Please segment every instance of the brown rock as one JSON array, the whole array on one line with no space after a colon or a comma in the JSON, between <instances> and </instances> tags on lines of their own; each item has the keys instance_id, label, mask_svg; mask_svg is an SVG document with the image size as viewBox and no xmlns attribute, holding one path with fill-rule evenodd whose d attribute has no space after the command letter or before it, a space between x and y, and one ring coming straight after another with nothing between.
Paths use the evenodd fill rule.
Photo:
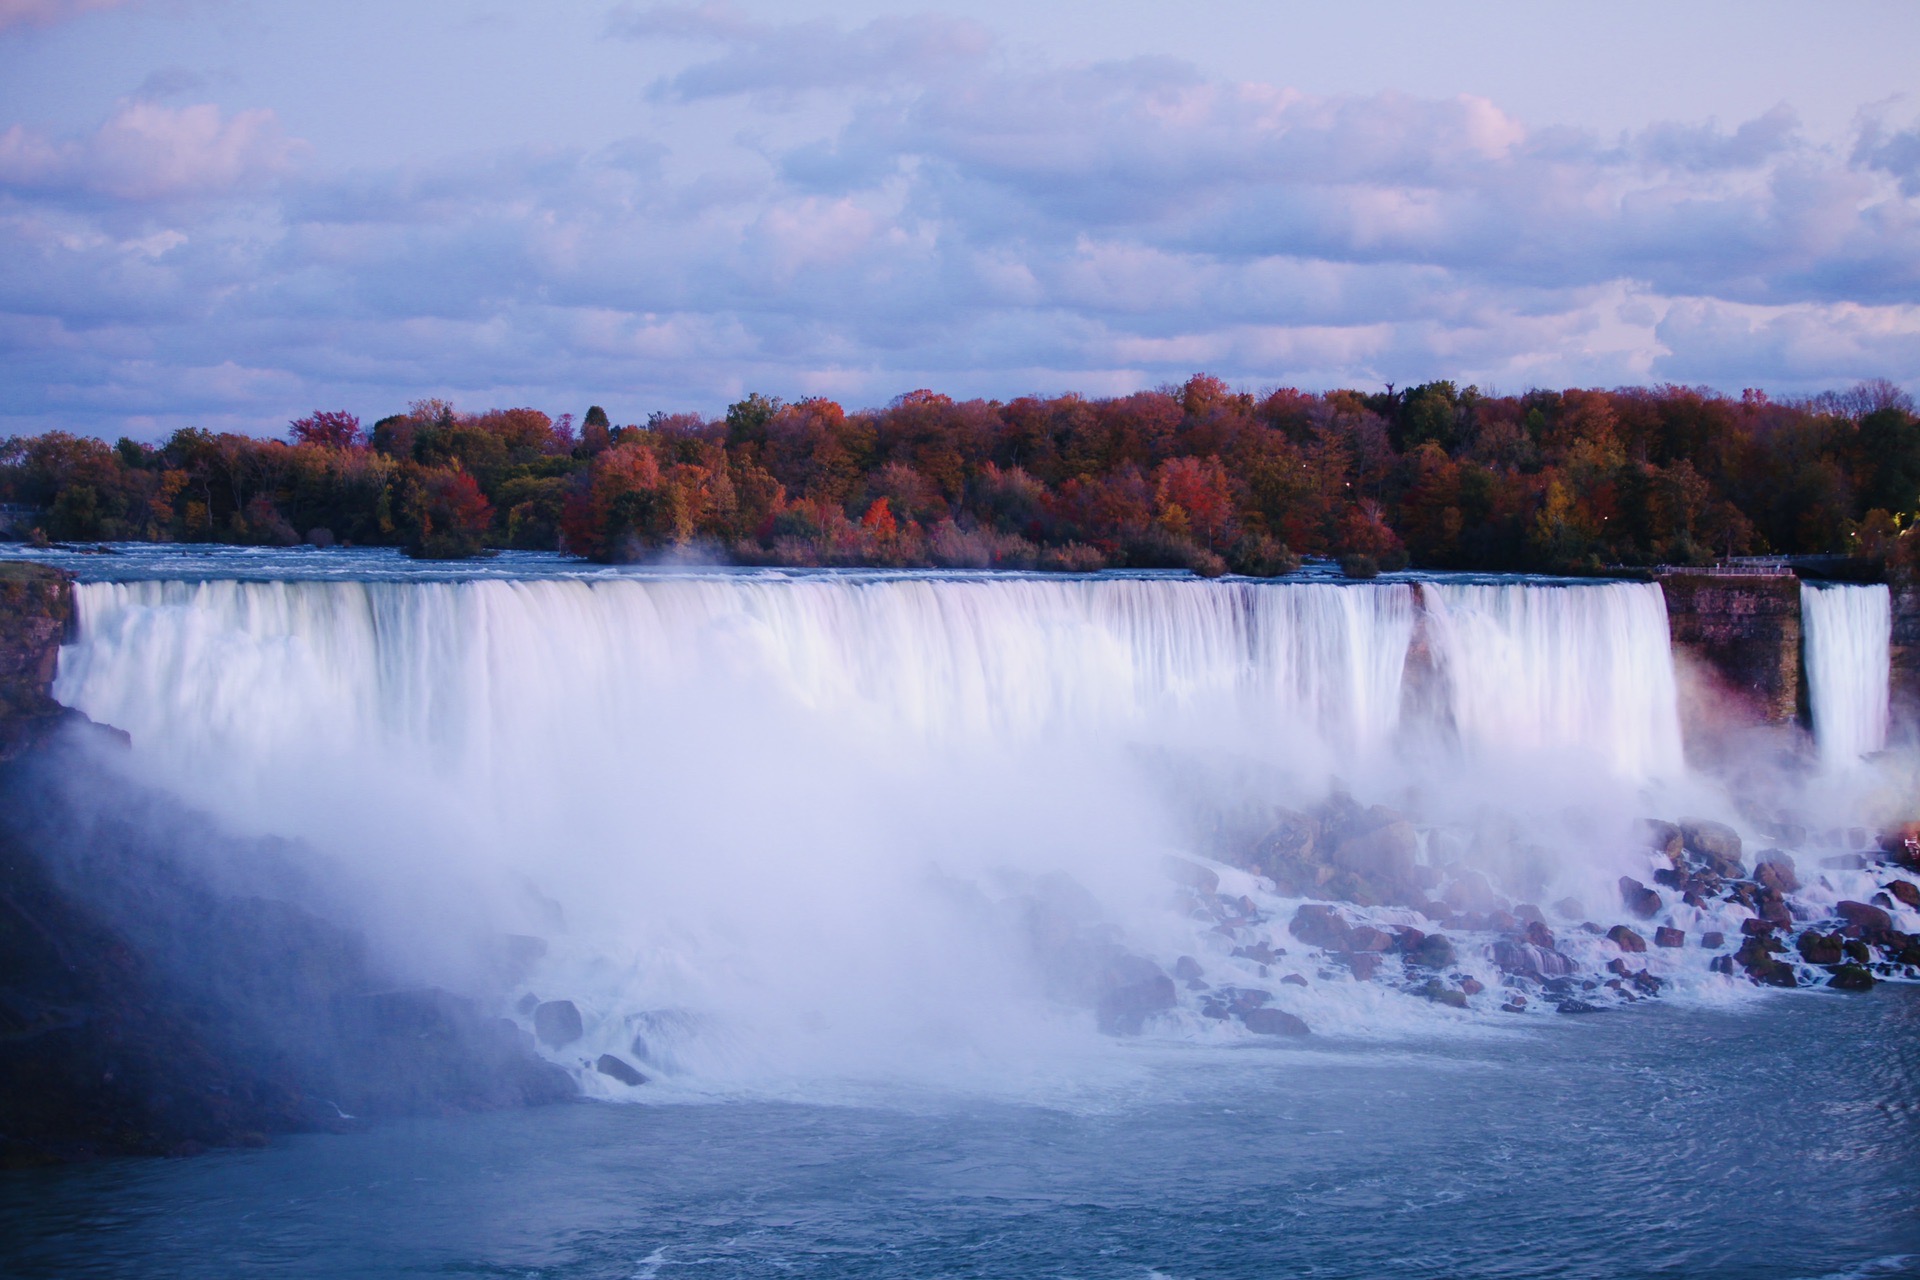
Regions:
<instances>
[{"instance_id":1,"label":"brown rock","mask_svg":"<svg viewBox=\"0 0 1920 1280\"><path fill-rule=\"evenodd\" d=\"M1791 857L1783 851L1774 848L1760 854L1754 870L1754 878L1760 885L1779 894L1790 894L1798 891L1801 887L1797 877L1795 865Z\"/></svg>"},{"instance_id":2,"label":"brown rock","mask_svg":"<svg viewBox=\"0 0 1920 1280\"><path fill-rule=\"evenodd\" d=\"M1616 925L1608 931L1606 936L1624 952L1633 953L1644 953L1647 948L1645 940L1631 928L1623 925Z\"/></svg>"},{"instance_id":3,"label":"brown rock","mask_svg":"<svg viewBox=\"0 0 1920 1280\"><path fill-rule=\"evenodd\" d=\"M1807 963L1819 965L1834 965L1842 963L1844 958L1843 939L1837 934L1822 934L1809 931L1801 934L1795 942L1799 953Z\"/></svg>"},{"instance_id":4,"label":"brown rock","mask_svg":"<svg viewBox=\"0 0 1920 1280\"><path fill-rule=\"evenodd\" d=\"M1656 946L1664 948L1679 948L1685 946L1685 932L1679 929L1665 926L1655 928L1653 941Z\"/></svg>"},{"instance_id":5,"label":"brown rock","mask_svg":"<svg viewBox=\"0 0 1920 1280\"><path fill-rule=\"evenodd\" d=\"M1920 887L1909 881L1903 880L1895 880L1883 887L1896 899L1907 908L1920 910Z\"/></svg>"},{"instance_id":6,"label":"brown rock","mask_svg":"<svg viewBox=\"0 0 1920 1280\"><path fill-rule=\"evenodd\" d=\"M1731 879L1745 879L1745 868L1741 865L1742 845L1740 837L1732 828L1720 823L1701 819L1684 819L1679 823L1685 852L1717 873Z\"/></svg>"},{"instance_id":7,"label":"brown rock","mask_svg":"<svg viewBox=\"0 0 1920 1280\"><path fill-rule=\"evenodd\" d=\"M1650 919L1662 909L1663 903L1660 895L1633 878L1622 876L1618 882L1622 899L1628 910L1643 919Z\"/></svg>"},{"instance_id":8,"label":"brown rock","mask_svg":"<svg viewBox=\"0 0 1920 1280\"><path fill-rule=\"evenodd\" d=\"M1373 926L1361 925L1352 928L1347 935L1347 950L1357 952L1386 952L1393 949L1395 938L1391 935Z\"/></svg>"},{"instance_id":9,"label":"brown rock","mask_svg":"<svg viewBox=\"0 0 1920 1280\"><path fill-rule=\"evenodd\" d=\"M1891 917L1884 908L1854 901L1840 901L1834 911L1851 926L1859 931L1861 937L1870 942L1893 932Z\"/></svg>"},{"instance_id":10,"label":"brown rock","mask_svg":"<svg viewBox=\"0 0 1920 1280\"><path fill-rule=\"evenodd\" d=\"M1702 934L1700 944L1705 949L1716 950L1725 945L1725 937L1723 933L1718 931L1710 931Z\"/></svg>"},{"instance_id":11,"label":"brown rock","mask_svg":"<svg viewBox=\"0 0 1920 1280\"><path fill-rule=\"evenodd\" d=\"M1346 942L1351 927L1335 908L1319 904L1306 904L1299 908L1289 926L1289 932L1306 944L1331 951L1347 950Z\"/></svg>"}]
</instances>

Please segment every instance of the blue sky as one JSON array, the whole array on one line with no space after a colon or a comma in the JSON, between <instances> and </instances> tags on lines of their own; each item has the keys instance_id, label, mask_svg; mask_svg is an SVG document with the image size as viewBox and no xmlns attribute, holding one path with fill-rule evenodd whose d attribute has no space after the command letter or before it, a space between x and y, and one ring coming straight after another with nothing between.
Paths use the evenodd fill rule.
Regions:
<instances>
[{"instance_id":1,"label":"blue sky","mask_svg":"<svg viewBox=\"0 0 1920 1280\"><path fill-rule=\"evenodd\" d=\"M872 405L919 385L965 394L1132 390L1207 370L1249 387L1401 384L1445 376L1498 389L1668 381L1801 393L1882 375L1920 390L1920 7L1907 3L1520 4L1000 3L925 9L886 4L477 3L454 0L0 0L0 434L52 427L153 438L184 424L268 433L313 408L345 407L371 419L429 394L472 408L525 403L557 413L600 401L621 421L659 409L717 410L748 389Z\"/></svg>"}]
</instances>

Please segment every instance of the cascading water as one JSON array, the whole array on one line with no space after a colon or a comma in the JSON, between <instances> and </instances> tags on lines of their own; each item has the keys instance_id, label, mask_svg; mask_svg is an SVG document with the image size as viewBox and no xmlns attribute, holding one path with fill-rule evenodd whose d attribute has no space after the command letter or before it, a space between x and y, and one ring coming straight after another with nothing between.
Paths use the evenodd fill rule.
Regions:
<instances>
[{"instance_id":1,"label":"cascading water","mask_svg":"<svg viewBox=\"0 0 1920 1280\"><path fill-rule=\"evenodd\" d=\"M1886 746L1889 713L1891 597L1886 585L1817 587L1804 583L1801 594L1805 661L1813 731L1819 755L1830 766L1845 767Z\"/></svg>"},{"instance_id":2,"label":"cascading water","mask_svg":"<svg viewBox=\"0 0 1920 1280\"><path fill-rule=\"evenodd\" d=\"M487 936L536 933L553 944L532 985L583 1005L589 1055L648 1041L652 1058L707 1080L924 1074L933 1061L965 1074L1064 1034L1018 945L1034 905L1157 957L1207 951L1210 925L1169 910L1162 857L1195 852L1190 793L1240 788L1261 804L1304 805L1339 788L1482 830L1469 851L1494 876L1511 871L1528 894L1610 892L1637 794L1681 770L1673 681L1660 593L1651 586L1308 584L1096 579L700 575L443 583L242 581L93 583L78 587L79 637L61 656L60 700L133 735L134 768L241 827L306 839L330 874L321 878L404 969L456 984ZM1439 700L1408 698L1409 651L1422 624ZM1531 838L1484 839L1489 808L1540 824Z\"/></svg>"}]
</instances>

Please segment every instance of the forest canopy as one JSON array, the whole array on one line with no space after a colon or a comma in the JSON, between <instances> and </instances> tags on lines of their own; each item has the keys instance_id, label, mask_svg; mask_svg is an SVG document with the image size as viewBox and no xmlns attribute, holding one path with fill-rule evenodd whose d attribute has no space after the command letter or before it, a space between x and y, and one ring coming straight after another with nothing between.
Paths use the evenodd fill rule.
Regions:
<instances>
[{"instance_id":1,"label":"forest canopy","mask_svg":"<svg viewBox=\"0 0 1920 1280\"><path fill-rule=\"evenodd\" d=\"M159 445L54 432L0 441L0 494L19 533L54 540L399 545L418 557L454 558L501 548L553 550L608 563L687 553L757 564L1092 570L1107 567L1185 567L1199 573L1287 573L1303 554L1341 557L1352 573L1400 567L1587 572L1755 554L1895 555L1920 506L1920 420L1906 394L1885 381L1791 402L1684 387L1542 390L1502 397L1441 380L1399 390L1247 393L1203 373L1182 384L1123 396L965 400L914 390L879 408L850 411L830 399L743 398L719 418L657 412L642 424L616 426L597 405L578 420L523 407L464 413L443 400L422 400L367 427L346 411L320 411L290 424L284 441L184 428Z\"/></svg>"}]
</instances>

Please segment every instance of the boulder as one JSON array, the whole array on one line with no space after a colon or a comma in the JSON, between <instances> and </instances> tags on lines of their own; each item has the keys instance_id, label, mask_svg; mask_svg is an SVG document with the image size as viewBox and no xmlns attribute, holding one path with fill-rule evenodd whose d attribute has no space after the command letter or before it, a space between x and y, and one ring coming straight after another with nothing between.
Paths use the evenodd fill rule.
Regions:
<instances>
[{"instance_id":1,"label":"boulder","mask_svg":"<svg viewBox=\"0 0 1920 1280\"><path fill-rule=\"evenodd\" d=\"M1606 936L1625 953L1642 953L1646 951L1647 945L1644 939L1632 929L1623 925L1616 925L1609 930Z\"/></svg>"},{"instance_id":2,"label":"boulder","mask_svg":"<svg viewBox=\"0 0 1920 1280\"><path fill-rule=\"evenodd\" d=\"M1418 943L1406 951L1405 956L1407 963L1427 968L1438 969L1450 967L1456 962L1456 951L1451 941L1444 935L1436 933L1423 936Z\"/></svg>"},{"instance_id":3,"label":"boulder","mask_svg":"<svg viewBox=\"0 0 1920 1280\"><path fill-rule=\"evenodd\" d=\"M1843 964L1832 967L1828 985L1838 990L1862 991L1871 990L1875 984L1875 979L1872 974L1866 967L1855 964Z\"/></svg>"},{"instance_id":4,"label":"boulder","mask_svg":"<svg viewBox=\"0 0 1920 1280\"><path fill-rule=\"evenodd\" d=\"M1576 971L1573 961L1563 954L1505 938L1492 943L1491 957L1496 966L1509 974L1546 979L1564 977Z\"/></svg>"},{"instance_id":5,"label":"boulder","mask_svg":"<svg viewBox=\"0 0 1920 1280\"><path fill-rule=\"evenodd\" d=\"M1555 950L1557 943L1552 931L1541 920L1529 920L1520 935L1524 941L1534 946L1547 950Z\"/></svg>"},{"instance_id":6,"label":"boulder","mask_svg":"<svg viewBox=\"0 0 1920 1280\"><path fill-rule=\"evenodd\" d=\"M1299 908L1289 926L1289 932L1306 944L1331 951L1345 950L1350 926L1335 908L1318 904L1306 904Z\"/></svg>"},{"instance_id":7,"label":"boulder","mask_svg":"<svg viewBox=\"0 0 1920 1280\"><path fill-rule=\"evenodd\" d=\"M1277 1036L1302 1036L1310 1034L1310 1029L1306 1023L1296 1016L1274 1008L1259 1008L1248 1012L1242 1020L1248 1030L1257 1034Z\"/></svg>"},{"instance_id":8,"label":"boulder","mask_svg":"<svg viewBox=\"0 0 1920 1280\"><path fill-rule=\"evenodd\" d=\"M1680 948L1685 946L1685 934L1682 930L1666 926L1660 926L1655 929L1653 941L1655 946L1665 948Z\"/></svg>"},{"instance_id":9,"label":"boulder","mask_svg":"<svg viewBox=\"0 0 1920 1280\"><path fill-rule=\"evenodd\" d=\"M1558 901L1553 905L1555 912L1565 919L1582 919L1586 914L1584 906L1580 900L1569 896Z\"/></svg>"},{"instance_id":10,"label":"boulder","mask_svg":"<svg viewBox=\"0 0 1920 1280\"><path fill-rule=\"evenodd\" d=\"M1293 985L1301 987L1310 986L1306 976L1296 972L1285 975L1281 980L1282 985Z\"/></svg>"},{"instance_id":11,"label":"boulder","mask_svg":"<svg viewBox=\"0 0 1920 1280\"><path fill-rule=\"evenodd\" d=\"M1130 953L1121 953L1112 957L1098 976L1099 994L1095 1004L1096 1022L1102 1032L1112 1035L1139 1035L1148 1016L1174 1008L1177 1002L1177 993L1172 979L1150 960Z\"/></svg>"},{"instance_id":12,"label":"boulder","mask_svg":"<svg viewBox=\"0 0 1920 1280\"><path fill-rule=\"evenodd\" d=\"M1561 1001L1556 1007L1557 1012L1564 1014L1590 1014L1604 1011L1602 1007L1578 998L1572 998Z\"/></svg>"},{"instance_id":13,"label":"boulder","mask_svg":"<svg viewBox=\"0 0 1920 1280\"><path fill-rule=\"evenodd\" d=\"M1718 931L1708 931L1701 935L1700 944L1703 949L1716 950L1725 945L1725 937L1723 933Z\"/></svg>"},{"instance_id":14,"label":"boulder","mask_svg":"<svg viewBox=\"0 0 1920 1280\"><path fill-rule=\"evenodd\" d=\"M1334 866L1365 876L1374 881L1390 883L1406 880L1414 870L1419 850L1419 840L1413 826L1404 819L1395 818L1373 828L1348 837L1335 846L1329 858Z\"/></svg>"},{"instance_id":15,"label":"boulder","mask_svg":"<svg viewBox=\"0 0 1920 1280\"><path fill-rule=\"evenodd\" d=\"M1376 951L1335 953L1333 958L1348 969L1358 981L1370 981L1382 962L1382 958Z\"/></svg>"},{"instance_id":16,"label":"boulder","mask_svg":"<svg viewBox=\"0 0 1920 1280\"><path fill-rule=\"evenodd\" d=\"M1696 818L1682 819L1679 825L1685 853L1722 876L1731 879L1745 879L1745 870L1741 863L1742 849L1741 838L1732 828L1721 823Z\"/></svg>"},{"instance_id":17,"label":"boulder","mask_svg":"<svg viewBox=\"0 0 1920 1280\"><path fill-rule=\"evenodd\" d=\"M1844 958L1843 939L1837 934L1824 934L1808 931L1801 934L1796 941L1798 952L1807 963L1817 965L1836 965L1842 963Z\"/></svg>"},{"instance_id":18,"label":"boulder","mask_svg":"<svg viewBox=\"0 0 1920 1280\"><path fill-rule=\"evenodd\" d=\"M1801 886L1797 878L1795 865L1791 856L1779 849L1771 849L1760 853L1754 871L1754 880L1763 887L1783 895L1797 892Z\"/></svg>"},{"instance_id":19,"label":"boulder","mask_svg":"<svg viewBox=\"0 0 1920 1280\"><path fill-rule=\"evenodd\" d=\"M1867 943L1858 939L1846 939L1843 943L1843 950L1848 959L1858 964L1865 965L1872 962L1872 953Z\"/></svg>"},{"instance_id":20,"label":"boulder","mask_svg":"<svg viewBox=\"0 0 1920 1280\"><path fill-rule=\"evenodd\" d=\"M1621 876L1618 885L1623 902L1629 911L1643 919L1650 919L1662 909L1663 902L1659 894L1632 877Z\"/></svg>"},{"instance_id":21,"label":"boulder","mask_svg":"<svg viewBox=\"0 0 1920 1280\"><path fill-rule=\"evenodd\" d=\"M622 1059L612 1054L601 1054L595 1064L596 1071L630 1087L636 1087L648 1083L648 1077Z\"/></svg>"},{"instance_id":22,"label":"boulder","mask_svg":"<svg viewBox=\"0 0 1920 1280\"><path fill-rule=\"evenodd\" d=\"M539 1003L533 1011L534 1032L539 1041L551 1048L558 1049L578 1041L585 1034L582 1019L576 1006L570 1000L553 1000Z\"/></svg>"},{"instance_id":23,"label":"boulder","mask_svg":"<svg viewBox=\"0 0 1920 1280\"><path fill-rule=\"evenodd\" d=\"M1456 867L1452 872L1452 880L1443 894L1444 903L1456 912L1487 913L1499 908L1499 899L1484 876L1473 869Z\"/></svg>"},{"instance_id":24,"label":"boulder","mask_svg":"<svg viewBox=\"0 0 1920 1280\"><path fill-rule=\"evenodd\" d=\"M1440 979L1436 978L1428 981L1420 991L1428 1000L1462 1010L1468 1007L1468 1000L1465 992L1448 987Z\"/></svg>"},{"instance_id":25,"label":"boulder","mask_svg":"<svg viewBox=\"0 0 1920 1280\"><path fill-rule=\"evenodd\" d=\"M1346 950L1357 952L1384 952L1392 950L1395 940L1393 936L1380 929L1365 925L1352 927L1347 936Z\"/></svg>"},{"instance_id":26,"label":"boulder","mask_svg":"<svg viewBox=\"0 0 1920 1280\"><path fill-rule=\"evenodd\" d=\"M1920 887L1909 881L1897 879L1884 886L1885 890L1903 905L1910 909L1920 910Z\"/></svg>"},{"instance_id":27,"label":"boulder","mask_svg":"<svg viewBox=\"0 0 1920 1280\"><path fill-rule=\"evenodd\" d=\"M1893 932L1893 922L1888 912L1880 907L1855 901L1841 901L1836 905L1835 913L1851 927L1859 931L1859 936L1867 941L1872 942Z\"/></svg>"},{"instance_id":28,"label":"boulder","mask_svg":"<svg viewBox=\"0 0 1920 1280\"><path fill-rule=\"evenodd\" d=\"M1203 976L1204 970L1196 959L1189 955L1181 955L1175 962L1173 976L1177 979L1184 981L1196 980Z\"/></svg>"}]
</instances>

